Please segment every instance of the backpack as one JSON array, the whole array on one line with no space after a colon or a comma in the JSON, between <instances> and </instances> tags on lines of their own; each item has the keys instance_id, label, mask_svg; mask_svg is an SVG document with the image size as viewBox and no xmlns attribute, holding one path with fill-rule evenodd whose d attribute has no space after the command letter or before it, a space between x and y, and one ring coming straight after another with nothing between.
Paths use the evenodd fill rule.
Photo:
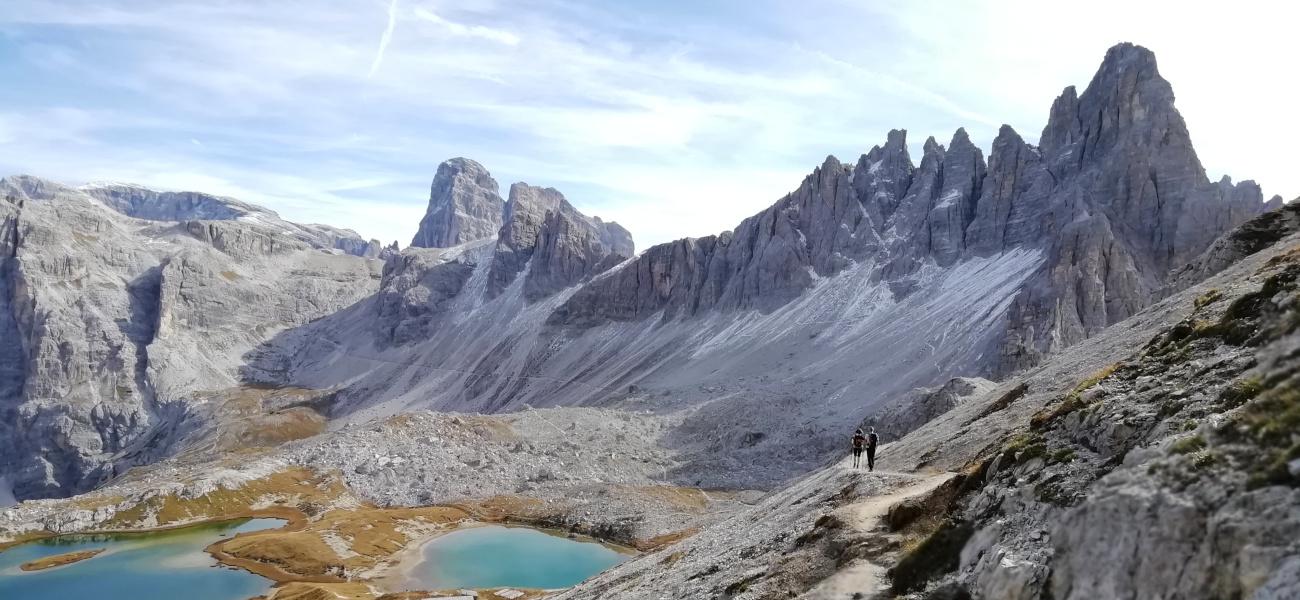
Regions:
<instances>
[{"instance_id":1,"label":"backpack","mask_svg":"<svg viewBox=\"0 0 1300 600\"><path fill-rule=\"evenodd\" d=\"M876 447L878 443L878 438L877 434L873 432L869 434L868 439L868 446L872 448Z\"/></svg>"}]
</instances>

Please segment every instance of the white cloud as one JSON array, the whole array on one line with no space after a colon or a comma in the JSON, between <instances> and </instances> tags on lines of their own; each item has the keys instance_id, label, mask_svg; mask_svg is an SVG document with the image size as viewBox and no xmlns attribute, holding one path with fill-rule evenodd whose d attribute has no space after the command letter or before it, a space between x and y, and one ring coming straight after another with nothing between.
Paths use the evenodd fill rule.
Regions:
<instances>
[{"instance_id":1,"label":"white cloud","mask_svg":"<svg viewBox=\"0 0 1300 600\"><path fill-rule=\"evenodd\" d=\"M467 25L448 20L425 8L415 8L414 13L417 17L436 24L451 34L458 36L478 38L511 46L517 45L520 40L518 36L508 31L479 25Z\"/></svg>"},{"instance_id":2,"label":"white cloud","mask_svg":"<svg viewBox=\"0 0 1300 600\"><path fill-rule=\"evenodd\" d=\"M380 67L391 40L397 19L398 0L391 0L388 10L388 18L386 26L380 38L378 48L368 73L367 77L373 77Z\"/></svg>"}]
</instances>

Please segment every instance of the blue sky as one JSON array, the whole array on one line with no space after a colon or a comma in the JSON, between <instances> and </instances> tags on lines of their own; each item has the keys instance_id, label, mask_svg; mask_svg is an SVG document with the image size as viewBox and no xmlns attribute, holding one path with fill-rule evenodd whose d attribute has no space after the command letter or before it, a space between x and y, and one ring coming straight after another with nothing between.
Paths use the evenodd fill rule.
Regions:
<instances>
[{"instance_id":1,"label":"blue sky","mask_svg":"<svg viewBox=\"0 0 1300 600\"><path fill-rule=\"evenodd\" d=\"M5 0L0 22L0 174L30 173L70 183L110 180L231 195L276 209L288 219L350 227L369 237L408 243L425 208L429 183L439 161L463 155L483 162L505 189L514 180L557 187L582 210L621 222L633 232L640 246L725 230L784 195L829 154L851 162L895 128L907 128L915 157L929 134L945 144L959 126L986 150L1001 123L1036 141L1053 98L1068 84L1085 85L1109 45L1129 40L1154 49L1209 174L1257 179L1267 194L1300 195L1300 174L1291 145L1300 138L1294 33L1297 11L1279 2L1154 3L1102 0L1085 5L1044 2L648 2L364 0Z\"/></svg>"}]
</instances>

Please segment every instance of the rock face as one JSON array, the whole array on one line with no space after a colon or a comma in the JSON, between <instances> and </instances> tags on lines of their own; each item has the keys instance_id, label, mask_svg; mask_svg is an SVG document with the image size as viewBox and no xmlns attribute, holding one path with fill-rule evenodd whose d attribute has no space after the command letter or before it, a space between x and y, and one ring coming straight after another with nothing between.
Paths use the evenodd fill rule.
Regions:
<instances>
[{"instance_id":1,"label":"rock face","mask_svg":"<svg viewBox=\"0 0 1300 600\"><path fill-rule=\"evenodd\" d=\"M151 394L183 412L186 391L251 382L338 391L330 414L342 418L421 408L493 412L536 406L633 402L661 410L693 410L668 441L690 457L673 477L691 485L765 486L821 464L842 446L843 431L917 388L934 388L958 376L1004 376L1104 330L1186 283L1173 273L1204 254L1217 236L1266 208L1254 183L1208 182L1150 51L1127 44L1114 47L1082 94L1069 87L1054 104L1039 148L1004 126L986 157L960 128L946 145L927 139L918 164L912 163L902 129L850 164L830 156L789 194L726 233L654 246L637 257L626 229L581 214L556 190L515 183L504 203L487 169L465 158L441 164L413 247L403 253L326 226L291 224L262 209L227 199L106 187L73 191L37 180L15 179L8 184L18 225L18 252L5 271L10 319L0 329L37 340L7 352L3 373L24 372L21 392L10 401L23 423L50 423L5 456L19 456L12 479L28 497L86 485L112 452L131 453L153 423L174 423ZM943 393L896 417L909 424L940 413L954 400ZM40 416L34 407L72 396L75 415ZM28 465L54 439L67 455L51 467ZM342 253L384 257L382 282L373 282L380 261L347 262ZM781 455L780 469L757 474L744 466ZM84 428L96 406L117 407L96 421L112 425ZM84 336L86 360L67 362L59 352L79 351ZM57 307L47 319L31 307ZM29 364L52 371L32 376Z\"/></svg>"},{"instance_id":2,"label":"rock face","mask_svg":"<svg viewBox=\"0 0 1300 600\"><path fill-rule=\"evenodd\" d=\"M534 301L602 272L634 255L634 249L630 232L615 223L606 223L597 218L588 218L572 207L560 192L552 188L540 188L517 182L511 186L503 217L505 222L500 231L488 284L489 298L499 295L527 265L530 269L524 283L524 298Z\"/></svg>"},{"instance_id":3,"label":"rock face","mask_svg":"<svg viewBox=\"0 0 1300 600\"><path fill-rule=\"evenodd\" d=\"M380 263L311 246L297 237L305 228L287 233L276 223L239 219L172 222L136 219L121 214L122 204L107 205L96 194L28 177L11 177L0 182L0 320L0 467L19 498L59 496L87 489L129 467L165 456L185 427L192 392L238 386L241 355L276 332L337 311L369 295L378 285ZM187 217L231 217L216 205L202 201L202 215L152 205L150 216ZM131 187L134 197L164 197ZM172 198L203 198L183 193Z\"/></svg>"},{"instance_id":4,"label":"rock face","mask_svg":"<svg viewBox=\"0 0 1300 600\"><path fill-rule=\"evenodd\" d=\"M665 317L714 309L768 309L797 297L818 277L832 276L854 262L874 261L897 295L913 290L918 270L930 263L944 268L966 258L995 255L1017 248L1039 248L1047 259L1010 308L1003 347L984 372L999 376L1034 364L1047 353L1079 341L1156 300L1170 273L1202 253L1216 237L1266 209L1255 183L1209 182L1197 158L1167 82L1157 72L1153 55L1143 48L1124 43L1112 49L1082 96L1069 87L1055 102L1039 149L1028 144L1007 125L993 143L991 166L960 128L947 148L928 138L919 167L913 167L907 154L904 131L891 131L885 145L873 149L850 168L829 157L797 190L766 211L741 223L734 232L650 248L634 264L582 290L554 315L553 323L589 326L610 320L629 320L664 311Z\"/></svg>"},{"instance_id":5,"label":"rock face","mask_svg":"<svg viewBox=\"0 0 1300 600\"><path fill-rule=\"evenodd\" d=\"M1013 152L1018 159L999 161L995 177L1004 182L1022 178L1024 173L1035 173L1025 193L1009 202L1013 215L1018 202L1040 207L1034 221L1042 227L1050 257L1034 284L1020 296L1010 310L1010 328L994 373L1003 374L1037 363L1048 352L1073 344L1128 316L1155 299L1171 272L1195 258L1223 233L1265 209L1258 186L1248 181L1234 186L1227 178L1216 184L1209 182L1190 142L1185 123L1173 105L1173 90L1157 71L1154 55L1144 48L1125 43L1110 49L1101 67L1082 95L1067 87L1054 104L1037 153ZM999 144L1005 149L1015 141L1007 138Z\"/></svg>"},{"instance_id":6,"label":"rock face","mask_svg":"<svg viewBox=\"0 0 1300 600\"><path fill-rule=\"evenodd\" d=\"M346 254L368 258L379 258L383 246L376 240L365 240L352 230L317 224L304 225L283 220L276 212L231 198L196 192L181 192L159 191L135 185L123 184L92 184L78 189L116 211L138 219L173 222L234 221L253 222L273 227L292 238L323 250L336 249ZM196 224L194 234L203 235Z\"/></svg>"},{"instance_id":7,"label":"rock face","mask_svg":"<svg viewBox=\"0 0 1300 600\"><path fill-rule=\"evenodd\" d=\"M428 207L410 246L427 248L450 247L477 240L495 237L502 225L503 204L497 183L483 166L472 160L464 158L454 158L441 163L432 183Z\"/></svg>"},{"instance_id":8,"label":"rock face","mask_svg":"<svg viewBox=\"0 0 1300 600\"><path fill-rule=\"evenodd\" d=\"M1042 366L966 400L887 448L893 469L926 468L967 473L959 488L943 499L937 516L948 521L935 536L954 540L945 558L930 556L922 575L904 579L895 569L894 593L947 588L950 597L1001 598L1278 598L1300 594L1294 563L1300 555L1300 468L1290 468L1296 438L1286 423L1297 414L1297 301L1300 297L1300 240L1293 217L1261 217L1235 230L1216 247L1238 247L1250 253L1207 280L1143 310L1128 321L1050 357Z\"/></svg>"},{"instance_id":9,"label":"rock face","mask_svg":"<svg viewBox=\"0 0 1300 600\"><path fill-rule=\"evenodd\" d=\"M986 158L961 129L945 145L929 138L917 165L908 154L905 130L890 131L885 141L849 165L830 156L787 196L725 233L658 245L623 263L615 228L577 214L557 191L519 184L512 186L498 238L394 266L384 287L386 302L359 325L353 312L272 341L249 367L272 383L317 387L348 386L345 413L370 404L392 406L416 403L436 409L499 411L529 406L619 402L627 389L652 390L661 409L698 408L675 442L699 451L681 482L760 486L769 482L710 479L751 472L739 466L777 454L792 471L815 465L839 447L845 423L858 423L918 387L930 389L959 376L1002 377L1097 333L1168 294L1173 272L1202 253L1218 235L1265 210L1256 185L1207 181L1149 51L1127 44L1113 48L1082 95L1069 87L1054 104L1041 148L1028 144L1011 127L1003 127ZM316 366L346 364L371 342L357 330L369 330L421 360L368 366L360 379ZM931 409L897 413L910 427L945 408L938 400Z\"/></svg>"}]
</instances>

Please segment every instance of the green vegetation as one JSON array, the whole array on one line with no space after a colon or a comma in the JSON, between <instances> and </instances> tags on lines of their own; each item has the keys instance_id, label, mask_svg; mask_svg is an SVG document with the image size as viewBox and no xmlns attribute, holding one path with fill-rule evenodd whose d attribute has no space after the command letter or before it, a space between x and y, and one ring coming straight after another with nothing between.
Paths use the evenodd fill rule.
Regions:
<instances>
[{"instance_id":1,"label":"green vegetation","mask_svg":"<svg viewBox=\"0 0 1300 600\"><path fill-rule=\"evenodd\" d=\"M1206 448L1207 444L1205 439L1198 435L1180 439L1171 446L1171 452L1175 454L1183 455L1201 451Z\"/></svg>"},{"instance_id":2,"label":"green vegetation","mask_svg":"<svg viewBox=\"0 0 1300 600\"><path fill-rule=\"evenodd\" d=\"M1295 485L1300 484L1300 480L1290 474L1287 463L1300 457L1300 414L1300 388L1296 388L1297 376L1291 378L1274 387L1261 391L1255 399L1245 405L1237 416L1237 420L1248 440L1260 446L1260 451L1256 453L1257 460L1251 478L1252 487L1286 484Z\"/></svg>"},{"instance_id":3,"label":"green vegetation","mask_svg":"<svg viewBox=\"0 0 1300 600\"><path fill-rule=\"evenodd\" d=\"M1031 428L1041 430L1054 421L1068 414L1090 406L1082 397L1082 393L1095 386L1103 380L1115 373L1120 367L1120 363L1114 363L1100 369L1083 380L1068 393L1062 401L1050 409L1046 408L1031 417Z\"/></svg>"},{"instance_id":4,"label":"green vegetation","mask_svg":"<svg viewBox=\"0 0 1300 600\"><path fill-rule=\"evenodd\" d=\"M1194 301L1194 307L1198 309L1202 308L1222 299L1222 293L1216 288L1214 288L1197 297Z\"/></svg>"},{"instance_id":5,"label":"green vegetation","mask_svg":"<svg viewBox=\"0 0 1300 600\"><path fill-rule=\"evenodd\" d=\"M1076 458L1076 454L1072 449L1062 448L1052 454L1050 462L1054 464L1057 463L1062 463L1062 464L1071 462Z\"/></svg>"},{"instance_id":6,"label":"green vegetation","mask_svg":"<svg viewBox=\"0 0 1300 600\"><path fill-rule=\"evenodd\" d=\"M1258 396L1264 387L1264 380L1258 376L1251 376L1233 382L1223 389L1220 394L1220 398L1223 408L1228 409L1239 407Z\"/></svg>"},{"instance_id":7,"label":"green vegetation","mask_svg":"<svg viewBox=\"0 0 1300 600\"><path fill-rule=\"evenodd\" d=\"M1072 393L1079 394L1094 386L1104 379L1113 374L1120 367L1119 363L1115 363L1100 369L1079 383L1074 389Z\"/></svg>"}]
</instances>

